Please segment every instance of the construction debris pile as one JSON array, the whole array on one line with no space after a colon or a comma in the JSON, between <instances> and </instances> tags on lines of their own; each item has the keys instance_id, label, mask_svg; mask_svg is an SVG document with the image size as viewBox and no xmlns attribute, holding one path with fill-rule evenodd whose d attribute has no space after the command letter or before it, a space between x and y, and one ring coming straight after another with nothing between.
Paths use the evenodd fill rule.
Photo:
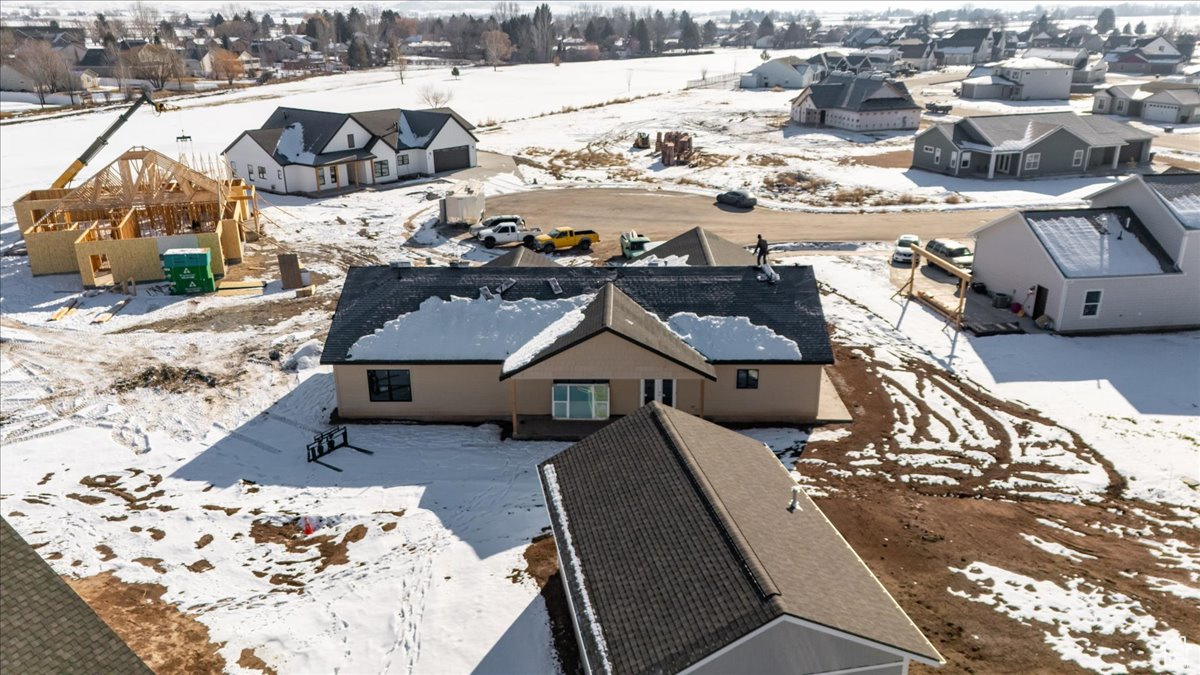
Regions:
<instances>
[{"instance_id":1,"label":"construction debris pile","mask_svg":"<svg viewBox=\"0 0 1200 675\"><path fill-rule=\"evenodd\" d=\"M694 151L691 135L685 132L657 132L655 144L655 151L661 153L661 162L663 166L687 165Z\"/></svg>"}]
</instances>

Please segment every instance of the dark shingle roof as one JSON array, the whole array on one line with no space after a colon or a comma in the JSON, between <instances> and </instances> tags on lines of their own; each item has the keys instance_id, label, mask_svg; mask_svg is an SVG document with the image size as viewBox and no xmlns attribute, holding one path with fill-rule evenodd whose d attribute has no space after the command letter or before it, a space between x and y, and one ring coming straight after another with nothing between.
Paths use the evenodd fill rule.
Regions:
<instances>
[{"instance_id":1,"label":"dark shingle roof","mask_svg":"<svg viewBox=\"0 0 1200 675\"><path fill-rule=\"evenodd\" d=\"M547 256L529 249L524 246L517 246L506 253L483 264L482 267L547 267L556 268L560 266Z\"/></svg>"},{"instance_id":2,"label":"dark shingle roof","mask_svg":"<svg viewBox=\"0 0 1200 675\"><path fill-rule=\"evenodd\" d=\"M919 108L913 101L904 83L886 77L880 74L858 75L851 73L832 73L824 81L810 86L813 105L822 109L834 108L855 111L915 109ZM873 98L884 87L893 87L897 93L893 96Z\"/></svg>"},{"instance_id":3,"label":"dark shingle roof","mask_svg":"<svg viewBox=\"0 0 1200 675\"><path fill-rule=\"evenodd\" d=\"M584 309L582 321L573 329L563 334L541 350L525 364L503 374L501 379L505 379L576 345L603 333L614 334L699 374L715 381L715 371L705 357L687 344L658 318L649 313L611 283L606 283L591 303Z\"/></svg>"},{"instance_id":4,"label":"dark shingle roof","mask_svg":"<svg viewBox=\"0 0 1200 675\"><path fill-rule=\"evenodd\" d=\"M759 442L655 402L615 422L539 465L560 557L565 561L563 573L587 660L596 673L605 659L613 673L677 672L781 616L790 615L867 641L875 646L934 662L942 659L812 501L800 493L796 511L787 510L795 483L775 456Z\"/></svg>"},{"instance_id":5,"label":"dark shingle roof","mask_svg":"<svg viewBox=\"0 0 1200 675\"><path fill-rule=\"evenodd\" d=\"M276 109L260 129L249 132L267 151L274 154L275 145L266 146L263 139L267 137L263 132L276 132L273 139L277 142L282 129L297 122L303 126L304 150L317 154L316 165L345 158L321 152L348 119L353 119L366 129L372 136L380 138L395 150L413 149L427 147L450 119L456 120L473 139L472 126L450 108L436 108L423 110L384 109L351 113L341 113L285 107ZM398 129L401 114L407 119L414 136L425 139L422 145L408 145L402 142ZM275 159L281 164L293 163L280 155L275 155ZM259 137L253 136L253 132L259 132Z\"/></svg>"},{"instance_id":6,"label":"dark shingle roof","mask_svg":"<svg viewBox=\"0 0 1200 675\"><path fill-rule=\"evenodd\" d=\"M6 520L0 518L0 619L0 673L38 673L73 674L110 673L149 674L153 673L138 657L12 528Z\"/></svg>"},{"instance_id":7,"label":"dark shingle roof","mask_svg":"<svg viewBox=\"0 0 1200 675\"><path fill-rule=\"evenodd\" d=\"M967 28L958 30L950 36L939 41L938 48L955 47L973 47L977 48L981 46L984 40L990 36L991 32L991 28Z\"/></svg>"},{"instance_id":8,"label":"dark shingle roof","mask_svg":"<svg viewBox=\"0 0 1200 675\"><path fill-rule=\"evenodd\" d=\"M984 141L993 146L1000 145L1007 141L1017 141L1037 138L1057 128L1063 128L1093 146L1123 145L1127 141L1149 140L1154 138L1153 134L1113 120L1105 115L1081 115L1070 112L1037 113L977 116L965 118L955 124L972 127L980 133Z\"/></svg>"},{"instance_id":9,"label":"dark shingle roof","mask_svg":"<svg viewBox=\"0 0 1200 675\"><path fill-rule=\"evenodd\" d=\"M756 261L755 256L746 249L726 239L699 227L695 227L666 241L653 249L647 254L662 258L670 256L686 256L688 266L733 266L754 265Z\"/></svg>"},{"instance_id":10,"label":"dark shingle roof","mask_svg":"<svg viewBox=\"0 0 1200 675\"><path fill-rule=\"evenodd\" d=\"M778 267L779 283L769 284L757 280L758 270L747 267L632 267L610 268L584 267L535 267L409 268L397 270L384 266L352 267L347 274L321 358L321 363L348 363L348 351L359 338L373 333L388 321L417 310L422 302L434 296L449 301L453 296L477 298L483 285L494 290L511 280L513 284L500 296L507 300L526 298L545 300L594 293L609 281L643 308L664 320L677 313L690 312L702 316L741 316L795 342L801 353L800 363L828 364L834 361L813 269L808 266ZM556 295L548 280L556 279L563 292Z\"/></svg>"}]
</instances>

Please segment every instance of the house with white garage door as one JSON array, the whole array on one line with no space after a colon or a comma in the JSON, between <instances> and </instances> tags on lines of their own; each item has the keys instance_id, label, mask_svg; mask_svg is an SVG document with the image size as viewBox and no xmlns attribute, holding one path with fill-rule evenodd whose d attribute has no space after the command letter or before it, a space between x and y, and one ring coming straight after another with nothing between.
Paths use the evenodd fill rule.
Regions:
<instances>
[{"instance_id":1,"label":"house with white garage door","mask_svg":"<svg viewBox=\"0 0 1200 675\"><path fill-rule=\"evenodd\" d=\"M1200 172L1148 175L1136 175L1086 197L1090 208L1015 211L971 233L977 238L972 278L993 292L1008 294L1026 307L1026 313L1062 334L1192 328L1200 325L1200 185Z\"/></svg>"},{"instance_id":2,"label":"house with white garage door","mask_svg":"<svg viewBox=\"0 0 1200 675\"><path fill-rule=\"evenodd\" d=\"M352 189L477 166L476 139L472 132L475 127L449 108L416 110L394 109L342 113L279 107L260 128L243 131L223 152L233 173L261 191L282 194L318 194Z\"/></svg>"}]
</instances>

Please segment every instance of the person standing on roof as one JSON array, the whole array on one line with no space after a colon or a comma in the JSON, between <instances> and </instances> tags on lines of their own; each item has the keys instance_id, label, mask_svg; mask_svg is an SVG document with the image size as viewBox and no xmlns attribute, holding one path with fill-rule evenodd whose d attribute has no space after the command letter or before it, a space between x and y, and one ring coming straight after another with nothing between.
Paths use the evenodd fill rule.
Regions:
<instances>
[{"instance_id":1,"label":"person standing on roof","mask_svg":"<svg viewBox=\"0 0 1200 675\"><path fill-rule=\"evenodd\" d=\"M756 264L759 265L767 264L767 258L769 247L768 243L760 233L757 237L757 241L755 247L756 257L757 261Z\"/></svg>"}]
</instances>

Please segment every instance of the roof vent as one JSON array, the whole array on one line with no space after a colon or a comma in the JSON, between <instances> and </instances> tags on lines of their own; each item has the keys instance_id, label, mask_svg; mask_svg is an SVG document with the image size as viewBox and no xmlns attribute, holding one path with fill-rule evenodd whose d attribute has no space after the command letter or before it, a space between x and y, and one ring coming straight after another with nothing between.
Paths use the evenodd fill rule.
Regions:
<instances>
[{"instance_id":1,"label":"roof vent","mask_svg":"<svg viewBox=\"0 0 1200 675\"><path fill-rule=\"evenodd\" d=\"M479 289L482 298L487 300L491 300L495 298L495 296L491 290L486 286L481 286Z\"/></svg>"},{"instance_id":2,"label":"roof vent","mask_svg":"<svg viewBox=\"0 0 1200 675\"><path fill-rule=\"evenodd\" d=\"M791 489L791 500L788 509L791 513L801 509L800 504L801 486L795 485Z\"/></svg>"},{"instance_id":3,"label":"roof vent","mask_svg":"<svg viewBox=\"0 0 1200 675\"><path fill-rule=\"evenodd\" d=\"M502 294L511 288L515 285L516 281L515 279L509 278L499 286L498 286L495 293Z\"/></svg>"},{"instance_id":4,"label":"roof vent","mask_svg":"<svg viewBox=\"0 0 1200 675\"><path fill-rule=\"evenodd\" d=\"M469 268L470 266L470 262L463 260L453 260L448 263L450 268L458 269Z\"/></svg>"},{"instance_id":5,"label":"roof vent","mask_svg":"<svg viewBox=\"0 0 1200 675\"><path fill-rule=\"evenodd\" d=\"M549 278L547 281L552 291L557 295L560 295L564 292L560 284L556 278Z\"/></svg>"},{"instance_id":6,"label":"roof vent","mask_svg":"<svg viewBox=\"0 0 1200 675\"><path fill-rule=\"evenodd\" d=\"M412 261L407 259L397 260L389 262L389 267L393 269L410 268L413 266Z\"/></svg>"}]
</instances>

